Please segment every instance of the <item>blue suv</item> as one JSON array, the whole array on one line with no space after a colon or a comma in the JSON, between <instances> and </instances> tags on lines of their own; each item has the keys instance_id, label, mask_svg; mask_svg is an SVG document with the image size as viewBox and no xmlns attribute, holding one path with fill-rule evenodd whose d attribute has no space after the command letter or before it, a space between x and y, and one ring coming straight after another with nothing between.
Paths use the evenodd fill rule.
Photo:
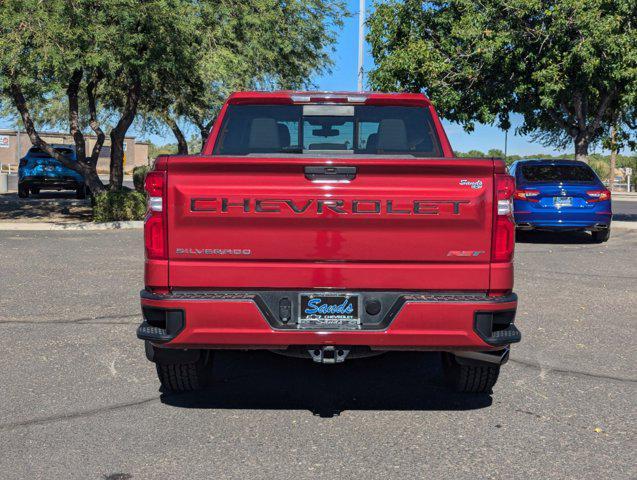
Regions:
<instances>
[{"instance_id":1,"label":"blue suv","mask_svg":"<svg viewBox=\"0 0 637 480\"><path fill-rule=\"evenodd\" d=\"M86 197L86 189L83 176L77 172L64 166L44 151L36 147L32 147L20 161L18 173L18 197L27 198L29 193L38 194L42 189L67 190L75 190L77 198L82 199ZM51 145L55 150L70 158L71 160L76 161L76 155L74 146L62 145Z\"/></svg>"},{"instance_id":2,"label":"blue suv","mask_svg":"<svg viewBox=\"0 0 637 480\"><path fill-rule=\"evenodd\" d=\"M584 162L568 160L521 160L513 163L509 168L510 174L515 178L516 188L514 195L514 215L517 228L523 230L542 230L565 231L586 230L591 231L593 238L596 242L605 242L609 239L612 213L611 206L611 195L594 171Z\"/></svg>"}]
</instances>

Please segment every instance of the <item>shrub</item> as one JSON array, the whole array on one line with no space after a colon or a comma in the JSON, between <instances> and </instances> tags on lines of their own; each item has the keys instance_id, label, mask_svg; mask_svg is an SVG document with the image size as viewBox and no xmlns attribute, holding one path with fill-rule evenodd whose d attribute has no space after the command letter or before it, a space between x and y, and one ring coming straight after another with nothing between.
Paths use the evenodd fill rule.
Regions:
<instances>
[{"instance_id":1,"label":"shrub","mask_svg":"<svg viewBox=\"0 0 637 480\"><path fill-rule=\"evenodd\" d=\"M99 222L122 221L143 220L146 212L146 197L143 193L133 190L126 189L117 191L106 191L95 195L93 203L93 222Z\"/></svg>"},{"instance_id":2,"label":"shrub","mask_svg":"<svg viewBox=\"0 0 637 480\"><path fill-rule=\"evenodd\" d=\"M144 183L145 177L147 173L151 168L147 166L137 166L132 170L133 177L133 181L135 189L139 192L144 192Z\"/></svg>"}]
</instances>

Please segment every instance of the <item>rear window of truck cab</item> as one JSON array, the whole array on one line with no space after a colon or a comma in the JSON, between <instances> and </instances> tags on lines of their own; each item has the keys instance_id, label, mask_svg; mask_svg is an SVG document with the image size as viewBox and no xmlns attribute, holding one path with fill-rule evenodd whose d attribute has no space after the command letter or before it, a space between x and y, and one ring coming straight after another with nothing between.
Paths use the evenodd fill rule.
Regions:
<instances>
[{"instance_id":1,"label":"rear window of truck cab","mask_svg":"<svg viewBox=\"0 0 637 480\"><path fill-rule=\"evenodd\" d=\"M227 110L213 151L214 155L302 154L311 155L321 154L344 155L354 154L371 155L401 154L422 157L442 157L443 153L429 110L418 106L326 105L236 105L230 104Z\"/></svg>"},{"instance_id":2,"label":"rear window of truck cab","mask_svg":"<svg viewBox=\"0 0 637 480\"><path fill-rule=\"evenodd\" d=\"M586 165L567 165L541 164L539 165L525 165L521 166L521 174L524 180L528 182L578 182L589 183L594 182L598 179L592 169Z\"/></svg>"}]
</instances>

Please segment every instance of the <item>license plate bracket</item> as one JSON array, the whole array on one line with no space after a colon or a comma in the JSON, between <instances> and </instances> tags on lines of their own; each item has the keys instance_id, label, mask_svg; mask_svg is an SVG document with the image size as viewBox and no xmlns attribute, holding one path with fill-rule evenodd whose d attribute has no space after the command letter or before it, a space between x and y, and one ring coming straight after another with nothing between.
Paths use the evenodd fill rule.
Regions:
<instances>
[{"instance_id":1,"label":"license plate bracket","mask_svg":"<svg viewBox=\"0 0 637 480\"><path fill-rule=\"evenodd\" d=\"M360 319L360 297L358 294L340 293L333 293L301 293L299 296L299 308L298 329L359 329L361 324Z\"/></svg>"}]
</instances>

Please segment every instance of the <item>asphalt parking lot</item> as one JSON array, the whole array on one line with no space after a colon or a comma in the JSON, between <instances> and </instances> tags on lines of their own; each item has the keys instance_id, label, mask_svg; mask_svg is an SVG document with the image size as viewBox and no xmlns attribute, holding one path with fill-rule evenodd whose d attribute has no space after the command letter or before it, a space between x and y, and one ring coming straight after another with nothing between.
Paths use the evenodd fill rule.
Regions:
<instances>
[{"instance_id":1,"label":"asphalt parking lot","mask_svg":"<svg viewBox=\"0 0 637 480\"><path fill-rule=\"evenodd\" d=\"M222 353L215 359L215 388L197 395L161 395L152 364L145 360L142 343L134 337L139 317L138 292L142 285L142 243L140 230L87 232L0 232L0 479L89 479L220 478L430 478L635 479L636 383L637 231L616 231L607 244L592 244L585 234L566 236L548 234L522 235L516 254L516 290L520 298L517 322L524 336L502 373L492 396L464 396L451 393L442 386L437 354L396 353L330 367L264 353Z\"/></svg>"}]
</instances>

